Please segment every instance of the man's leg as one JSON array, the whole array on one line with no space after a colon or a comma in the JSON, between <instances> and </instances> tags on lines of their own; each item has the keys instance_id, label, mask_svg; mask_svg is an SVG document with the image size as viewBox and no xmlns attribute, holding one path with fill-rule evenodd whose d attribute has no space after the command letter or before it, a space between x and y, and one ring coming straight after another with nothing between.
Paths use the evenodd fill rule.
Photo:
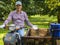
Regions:
<instances>
[{"instance_id":1,"label":"man's leg","mask_svg":"<svg viewBox=\"0 0 60 45\"><path fill-rule=\"evenodd\" d=\"M24 35L24 28L19 30L18 31L18 32L22 38Z\"/></svg>"},{"instance_id":2,"label":"man's leg","mask_svg":"<svg viewBox=\"0 0 60 45\"><path fill-rule=\"evenodd\" d=\"M23 37L24 35L24 28L19 30L18 29L18 33L20 34L20 37ZM22 39L21 41L21 45L23 45Z\"/></svg>"}]
</instances>

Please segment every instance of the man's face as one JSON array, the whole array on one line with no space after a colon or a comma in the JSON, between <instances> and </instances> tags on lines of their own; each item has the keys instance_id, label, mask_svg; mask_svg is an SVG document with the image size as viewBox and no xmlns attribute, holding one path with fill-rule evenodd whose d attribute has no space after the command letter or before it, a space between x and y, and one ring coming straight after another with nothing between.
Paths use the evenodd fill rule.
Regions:
<instances>
[{"instance_id":1,"label":"man's face","mask_svg":"<svg viewBox=\"0 0 60 45\"><path fill-rule=\"evenodd\" d=\"M19 10L23 9L22 8L22 5L18 5L20 4L16 5L16 9Z\"/></svg>"}]
</instances>

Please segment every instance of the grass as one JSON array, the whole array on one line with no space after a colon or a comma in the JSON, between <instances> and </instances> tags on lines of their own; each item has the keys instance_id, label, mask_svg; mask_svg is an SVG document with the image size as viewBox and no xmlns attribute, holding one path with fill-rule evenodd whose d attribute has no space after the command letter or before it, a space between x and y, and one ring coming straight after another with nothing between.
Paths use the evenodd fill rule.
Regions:
<instances>
[{"instance_id":1,"label":"grass","mask_svg":"<svg viewBox=\"0 0 60 45\"><path fill-rule=\"evenodd\" d=\"M38 25L39 28L49 28L50 23L55 22L57 22L57 18L58 17L54 16L49 17L48 15L42 16L37 16L39 15L35 16L31 16L30 20L32 24L37 25Z\"/></svg>"},{"instance_id":2,"label":"grass","mask_svg":"<svg viewBox=\"0 0 60 45\"><path fill-rule=\"evenodd\" d=\"M53 22L57 22L57 18L58 17L54 16L49 17L48 15L42 16L37 15L35 16L31 16L29 19L32 24L37 25L38 25L39 28L49 28L50 23ZM3 41L2 40L3 36L5 36L5 35L8 31L9 30L0 29L0 45L3 45ZM2 23L4 22L0 22L0 26Z\"/></svg>"},{"instance_id":3,"label":"grass","mask_svg":"<svg viewBox=\"0 0 60 45\"><path fill-rule=\"evenodd\" d=\"M3 37L5 34L6 33L1 33L0 36L1 36L0 39L0 45L4 45L3 42Z\"/></svg>"}]
</instances>

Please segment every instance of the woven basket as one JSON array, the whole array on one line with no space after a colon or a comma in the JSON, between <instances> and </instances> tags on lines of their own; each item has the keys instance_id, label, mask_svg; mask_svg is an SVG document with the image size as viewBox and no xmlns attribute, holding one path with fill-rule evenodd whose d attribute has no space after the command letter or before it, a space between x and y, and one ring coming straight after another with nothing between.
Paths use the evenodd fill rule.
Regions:
<instances>
[{"instance_id":1,"label":"woven basket","mask_svg":"<svg viewBox=\"0 0 60 45\"><path fill-rule=\"evenodd\" d=\"M44 28L40 28L42 29L36 29L38 30L31 29L30 31L30 35L33 36L39 36L43 37L47 35L48 31L48 29Z\"/></svg>"}]
</instances>

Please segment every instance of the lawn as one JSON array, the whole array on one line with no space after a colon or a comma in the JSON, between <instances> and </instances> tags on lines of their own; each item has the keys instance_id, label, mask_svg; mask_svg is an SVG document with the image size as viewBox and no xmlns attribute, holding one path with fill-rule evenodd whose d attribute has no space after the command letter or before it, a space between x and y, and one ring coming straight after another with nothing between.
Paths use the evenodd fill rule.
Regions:
<instances>
[{"instance_id":1,"label":"lawn","mask_svg":"<svg viewBox=\"0 0 60 45\"><path fill-rule=\"evenodd\" d=\"M37 16L31 16L29 19L32 24L36 25L40 28L49 28L50 23L53 22L57 22L57 17L56 16L52 16L50 17L46 15L44 16L35 15ZM5 36L5 35L8 31L9 30L0 29L0 45L3 45L3 41L2 40L3 36ZM0 22L0 26L2 23L4 22Z\"/></svg>"}]
</instances>

